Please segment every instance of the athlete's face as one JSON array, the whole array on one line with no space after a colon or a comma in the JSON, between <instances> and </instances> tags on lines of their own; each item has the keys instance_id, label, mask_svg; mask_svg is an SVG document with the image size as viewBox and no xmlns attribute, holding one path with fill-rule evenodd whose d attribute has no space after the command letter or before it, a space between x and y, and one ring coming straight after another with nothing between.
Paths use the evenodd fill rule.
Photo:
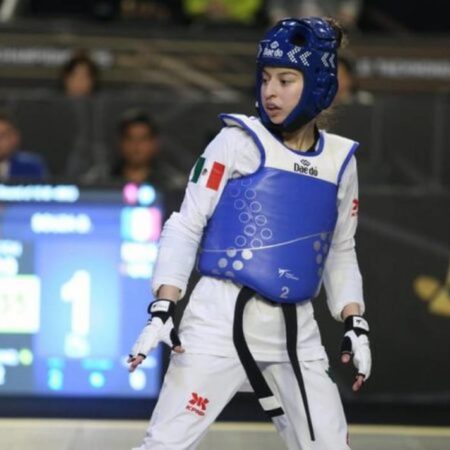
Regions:
<instances>
[{"instance_id":1,"label":"athlete's face","mask_svg":"<svg viewBox=\"0 0 450 450\"><path fill-rule=\"evenodd\" d=\"M264 109L271 121L275 124L279 124L283 122L297 105L303 90L303 76L301 72L290 68L265 67L263 71L261 89L261 97Z\"/></svg>"}]
</instances>

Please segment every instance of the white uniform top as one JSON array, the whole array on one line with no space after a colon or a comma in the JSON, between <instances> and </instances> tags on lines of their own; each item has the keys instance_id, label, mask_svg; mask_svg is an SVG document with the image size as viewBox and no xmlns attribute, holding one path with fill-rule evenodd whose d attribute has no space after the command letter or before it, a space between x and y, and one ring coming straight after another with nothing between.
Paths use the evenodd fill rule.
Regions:
<instances>
[{"instance_id":1,"label":"white uniform top","mask_svg":"<svg viewBox=\"0 0 450 450\"><path fill-rule=\"evenodd\" d=\"M152 289L154 293L164 284L178 287L184 295L189 278L194 265L203 230L214 211L227 180L254 173L260 165L260 153L253 140L244 130L234 127L225 127L207 147L203 154L209 167L214 161L226 166L218 190L207 188L204 183L188 183L180 212L172 214L165 224L161 236L160 249L153 277ZM364 308L361 276L356 258L354 237L357 225L358 185L357 179L356 160L352 157L342 177L338 192L338 218L331 247L325 267L323 279L327 295L327 302L332 316L337 320L341 320L340 315L344 306L350 303L359 303L363 314ZM232 338L232 332L235 303L241 287L228 280L222 280L204 276L199 281L193 291L180 324L180 339L187 352L232 357L237 357ZM244 330L249 347L257 361L289 361L286 348L285 324L281 309L256 297L248 302L244 316ZM299 359L303 361L326 358L317 324L314 318L312 303L308 301L297 306L298 324L298 347Z\"/></svg>"}]
</instances>

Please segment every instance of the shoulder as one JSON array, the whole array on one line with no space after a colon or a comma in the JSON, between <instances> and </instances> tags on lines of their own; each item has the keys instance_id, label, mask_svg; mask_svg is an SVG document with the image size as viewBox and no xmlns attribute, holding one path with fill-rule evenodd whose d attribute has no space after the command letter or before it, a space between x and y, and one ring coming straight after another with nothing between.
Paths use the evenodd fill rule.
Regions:
<instances>
[{"instance_id":1,"label":"shoulder","mask_svg":"<svg viewBox=\"0 0 450 450\"><path fill-rule=\"evenodd\" d=\"M208 145L203 154L205 158L220 162L226 166L230 177L234 178L252 173L259 167L261 160L260 152L253 139L246 129L242 128L238 125L230 124L226 124L213 140Z\"/></svg>"},{"instance_id":2,"label":"shoulder","mask_svg":"<svg viewBox=\"0 0 450 450\"><path fill-rule=\"evenodd\" d=\"M326 149L329 150L327 154L334 159L337 166L341 166L341 172L346 168L349 163L351 159L354 159L354 155L359 146L359 142L333 133L329 133L322 130L321 133L324 138L324 144Z\"/></svg>"},{"instance_id":3,"label":"shoulder","mask_svg":"<svg viewBox=\"0 0 450 450\"><path fill-rule=\"evenodd\" d=\"M20 151L11 156L11 176L17 175L42 174L46 171L46 166L41 156L31 152L24 151Z\"/></svg>"},{"instance_id":4,"label":"shoulder","mask_svg":"<svg viewBox=\"0 0 450 450\"><path fill-rule=\"evenodd\" d=\"M253 140L246 130L237 124L229 123L224 122L224 126L208 145L204 153L207 154L222 152L229 152L233 153L237 151L241 152L248 147L254 147Z\"/></svg>"},{"instance_id":5,"label":"shoulder","mask_svg":"<svg viewBox=\"0 0 450 450\"><path fill-rule=\"evenodd\" d=\"M215 140L216 139L228 144L232 144L236 142L240 142L249 138L247 132L243 129L239 127L235 126L229 126L225 125L216 136Z\"/></svg>"},{"instance_id":6,"label":"shoulder","mask_svg":"<svg viewBox=\"0 0 450 450\"><path fill-rule=\"evenodd\" d=\"M42 157L38 154L26 151L19 151L14 154L11 159L16 162L18 163L36 165L40 165L44 164Z\"/></svg>"},{"instance_id":7,"label":"shoulder","mask_svg":"<svg viewBox=\"0 0 450 450\"><path fill-rule=\"evenodd\" d=\"M327 132L322 130L322 134L323 134L328 145L332 145L333 147L345 149L355 149L359 146L358 142L343 136L332 133Z\"/></svg>"}]
</instances>

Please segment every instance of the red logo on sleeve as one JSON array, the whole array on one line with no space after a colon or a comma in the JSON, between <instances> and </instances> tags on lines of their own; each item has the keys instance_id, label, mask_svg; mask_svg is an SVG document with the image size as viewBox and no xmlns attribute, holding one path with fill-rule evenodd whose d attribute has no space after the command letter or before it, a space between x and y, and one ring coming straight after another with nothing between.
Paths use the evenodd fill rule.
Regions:
<instances>
[{"instance_id":1,"label":"red logo on sleeve","mask_svg":"<svg viewBox=\"0 0 450 450\"><path fill-rule=\"evenodd\" d=\"M191 394L192 398L189 401L186 407L187 410L195 413L200 416L204 416L209 401L207 398L199 396L197 393L193 392Z\"/></svg>"},{"instance_id":2,"label":"red logo on sleeve","mask_svg":"<svg viewBox=\"0 0 450 450\"><path fill-rule=\"evenodd\" d=\"M353 199L352 204L351 216L354 217L358 215L359 207L359 200L357 199Z\"/></svg>"}]
</instances>

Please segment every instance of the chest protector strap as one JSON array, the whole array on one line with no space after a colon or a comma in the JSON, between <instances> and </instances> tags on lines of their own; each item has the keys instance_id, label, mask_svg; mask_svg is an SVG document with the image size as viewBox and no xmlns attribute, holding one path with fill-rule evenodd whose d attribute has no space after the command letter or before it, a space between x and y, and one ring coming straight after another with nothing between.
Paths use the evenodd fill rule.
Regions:
<instances>
[{"instance_id":1,"label":"chest protector strap","mask_svg":"<svg viewBox=\"0 0 450 450\"><path fill-rule=\"evenodd\" d=\"M274 423L279 432L286 426L286 419L284 411L279 402L274 395L250 351L245 338L243 327L243 317L246 304L256 293L249 288L244 286L240 291L236 302L233 327L233 341L240 360L249 381L265 413ZM311 440L315 441L314 431L309 408L306 391L297 354L297 312L295 304L282 304L273 307L282 307L285 322L287 342L287 349L290 361L294 371L299 387L307 419Z\"/></svg>"}]
</instances>

